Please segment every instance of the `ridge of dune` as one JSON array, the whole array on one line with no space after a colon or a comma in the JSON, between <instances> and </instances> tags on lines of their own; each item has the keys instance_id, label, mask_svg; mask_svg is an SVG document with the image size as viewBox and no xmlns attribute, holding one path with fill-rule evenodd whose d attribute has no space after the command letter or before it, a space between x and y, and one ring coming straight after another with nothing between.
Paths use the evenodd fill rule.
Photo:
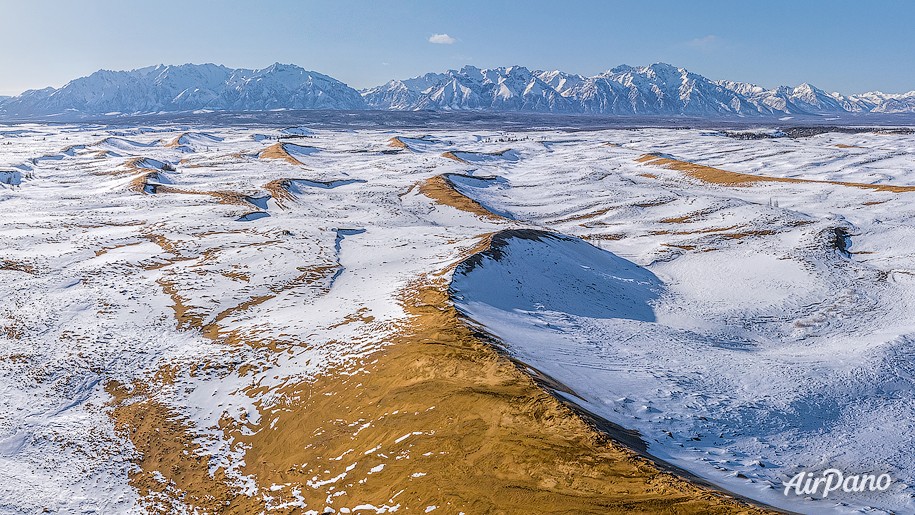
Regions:
<instances>
[{"instance_id":1,"label":"ridge of dune","mask_svg":"<svg viewBox=\"0 0 915 515\"><path fill-rule=\"evenodd\" d=\"M444 174L431 177L422 181L418 185L418 191L422 194L432 199L441 204L449 206L465 212L471 213L486 219L498 221L508 220L506 218L487 209L483 205L458 191L453 182L448 178L447 174Z\"/></svg>"},{"instance_id":2,"label":"ridge of dune","mask_svg":"<svg viewBox=\"0 0 915 515\"><path fill-rule=\"evenodd\" d=\"M865 189L898 193L911 192L915 191L915 185L870 184L853 182L776 177L733 172L713 167L676 159L658 154L644 154L635 160L640 163L683 172L690 177L701 181L720 185L740 187L765 182L775 182L805 184L828 184Z\"/></svg>"},{"instance_id":3,"label":"ridge of dune","mask_svg":"<svg viewBox=\"0 0 915 515\"><path fill-rule=\"evenodd\" d=\"M271 159L282 160L298 166L304 166L304 163L297 159L290 153L289 148L294 144L278 142L262 150L258 154L258 158L263 159Z\"/></svg>"}]
</instances>

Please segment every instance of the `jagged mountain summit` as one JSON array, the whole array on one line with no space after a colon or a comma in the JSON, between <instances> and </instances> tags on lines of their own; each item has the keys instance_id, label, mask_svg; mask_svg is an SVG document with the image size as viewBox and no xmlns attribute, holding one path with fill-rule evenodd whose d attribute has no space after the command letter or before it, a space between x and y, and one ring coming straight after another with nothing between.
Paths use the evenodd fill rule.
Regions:
<instances>
[{"instance_id":1,"label":"jagged mountain summit","mask_svg":"<svg viewBox=\"0 0 915 515\"><path fill-rule=\"evenodd\" d=\"M325 75L295 66L276 63L261 70L233 69L213 64L168 66L162 65L129 71L114 71L102 70L70 82L58 89L50 88L29 91L0 103L0 113L14 116L130 114L138 113L183 112L199 110L250 111L278 109L365 109L365 104L359 93L342 82Z\"/></svg>"},{"instance_id":2,"label":"jagged mountain summit","mask_svg":"<svg viewBox=\"0 0 915 515\"><path fill-rule=\"evenodd\" d=\"M813 115L872 112L883 113L915 113L915 92L898 95L888 95L878 92L846 97L836 93L829 93L805 83L793 88L783 86L772 90L751 84L731 81L713 81L684 69L661 63L643 67L620 66L591 77L558 71L530 71L522 66L482 69L469 66L439 74L430 73L413 79L397 80L361 92L369 106L376 109L415 110L429 109L442 110L478 109L500 111L525 111L551 113L590 114L694 116L699 117Z\"/></svg>"},{"instance_id":3,"label":"jagged mountain summit","mask_svg":"<svg viewBox=\"0 0 915 515\"><path fill-rule=\"evenodd\" d=\"M384 85L361 92L369 106L378 109L411 110L457 110L472 109L502 111L559 112L575 112L569 100L553 87L526 68L519 66L483 70L469 65L459 70L450 70L444 73L431 73L405 81L394 80Z\"/></svg>"},{"instance_id":4,"label":"jagged mountain summit","mask_svg":"<svg viewBox=\"0 0 915 515\"><path fill-rule=\"evenodd\" d=\"M0 119L41 118L82 118L95 116L206 111L261 111L287 109L440 111L522 112L632 116L741 117L823 116L843 114L882 114L915 113L915 91L899 94L872 92L848 96L827 92L809 84L771 89L748 83L710 79L676 66L660 63L642 67L620 66L590 77L561 71L532 71L522 66L482 69L471 66L386 83L360 92L331 77L295 66L277 63L261 70L233 69L213 64L148 67L130 71L100 71L72 81L62 87L31 90L13 98L0 98Z\"/></svg>"}]
</instances>

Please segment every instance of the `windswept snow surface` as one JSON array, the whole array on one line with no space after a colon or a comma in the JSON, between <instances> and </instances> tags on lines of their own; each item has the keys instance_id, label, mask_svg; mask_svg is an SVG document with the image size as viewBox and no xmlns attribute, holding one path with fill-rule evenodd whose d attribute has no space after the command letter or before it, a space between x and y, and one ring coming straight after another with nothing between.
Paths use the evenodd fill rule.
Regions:
<instances>
[{"instance_id":1,"label":"windswept snow surface","mask_svg":"<svg viewBox=\"0 0 915 515\"><path fill-rule=\"evenodd\" d=\"M142 510L142 499L129 482L135 449L112 423L108 382L142 383L167 367L180 372L155 398L188 422L206 461L251 495L266 495L270 489L243 474L246 447L225 437L220 421L237 420L258 428L265 410L283 403L276 389L328 371L347 373L380 348L406 316L398 298L416 279L447 270L486 234L494 233L492 249L457 267L451 287L459 310L502 340L512 356L571 388L570 400L623 427L638 429L652 454L732 491L798 512L915 511L909 485L915 478L915 290L913 192L876 191L829 183L764 182L738 187L703 182L638 159L647 152L745 174L844 182L915 185L915 136L827 133L803 139L736 140L711 131L646 129L579 132L537 131L513 134L453 128L413 134L407 131L295 129L313 150L298 163L256 157L289 130L214 126L116 127L36 124L11 127L0 134L0 170L15 178L0 185L0 403L0 512L118 513ZM817 472L834 466L847 474L888 472L895 479L889 492L830 495L827 501L782 495L782 483L801 470ZM436 203L413 187L419 182L446 173L458 190L503 217L491 220ZM453 160L441 155L491 156L509 150L510 159ZM350 477L372 482L372 471L354 466ZM387 142L398 135L411 146L394 153ZM336 479L316 476L309 489Z\"/></svg>"}]
</instances>

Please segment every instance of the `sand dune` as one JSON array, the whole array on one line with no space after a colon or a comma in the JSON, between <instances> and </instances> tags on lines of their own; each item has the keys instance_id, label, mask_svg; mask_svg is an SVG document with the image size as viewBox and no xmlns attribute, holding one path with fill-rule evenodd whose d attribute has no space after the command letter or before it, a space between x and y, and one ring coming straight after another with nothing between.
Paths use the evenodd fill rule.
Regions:
<instances>
[{"instance_id":1,"label":"sand dune","mask_svg":"<svg viewBox=\"0 0 915 515\"><path fill-rule=\"evenodd\" d=\"M732 172L716 168L675 159L657 154L645 154L637 159L638 162L684 172L691 177L706 182L729 186L748 186L759 183L773 182L822 184L830 184L879 191L899 193L915 191L915 186L907 185L873 184L839 181L831 181L804 179L785 177L775 177Z\"/></svg>"},{"instance_id":2,"label":"sand dune","mask_svg":"<svg viewBox=\"0 0 915 515\"><path fill-rule=\"evenodd\" d=\"M291 164L302 166L304 163L298 158L307 156L318 151L316 148L297 145L289 143L276 143L261 151L257 156L262 159L274 159L283 160Z\"/></svg>"},{"instance_id":3,"label":"sand dune","mask_svg":"<svg viewBox=\"0 0 915 515\"><path fill-rule=\"evenodd\" d=\"M427 179L418 184L418 191L424 195L440 203L457 209L463 211L474 214L486 219L497 220L505 220L504 217L490 211L477 202L464 195L457 190L453 182L449 179L447 175L438 175Z\"/></svg>"}]
</instances>

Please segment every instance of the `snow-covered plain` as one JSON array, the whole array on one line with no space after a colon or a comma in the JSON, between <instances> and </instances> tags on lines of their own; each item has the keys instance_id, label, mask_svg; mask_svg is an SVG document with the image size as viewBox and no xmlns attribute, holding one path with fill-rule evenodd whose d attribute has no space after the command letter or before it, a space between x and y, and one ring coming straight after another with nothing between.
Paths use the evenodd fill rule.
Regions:
<instances>
[{"instance_id":1,"label":"snow-covered plain","mask_svg":"<svg viewBox=\"0 0 915 515\"><path fill-rule=\"evenodd\" d=\"M638 159L650 152L735 172L823 181L915 185L915 135L828 134L802 139L735 140L713 131L645 129L586 132L535 131L510 134L452 129L425 134L390 130L286 130L232 127L125 127L22 125L1 132L0 152L0 186L0 423L0 511L127 512L143 507L129 481L134 449L113 427L106 384L142 382L169 366L181 371L196 363L209 363L204 372L181 373L155 396L189 421L211 464L252 495L266 488L240 472L246 448L226 438L219 421L228 417L258 426L264 408L280 402L275 389L327 371L347 371L382 346L406 316L398 296L417 279L449 269L482 235L505 229L534 229L558 235L495 238L492 251L458 267L451 288L459 310L500 339L512 355L569 387L569 398L603 418L640 432L650 453L739 494L797 511L915 511L908 483L915 481L915 355L915 279L911 192L878 191L831 183L762 182L743 187L706 183ZM818 472L831 466L849 473L888 472L895 480L889 492L845 494L819 500L783 496L781 484L800 470ZM459 191L499 215L485 218L434 202L413 186L443 173ZM288 160L268 151L277 141L287 141ZM403 149L388 142L402 135Z\"/></svg>"}]
</instances>

